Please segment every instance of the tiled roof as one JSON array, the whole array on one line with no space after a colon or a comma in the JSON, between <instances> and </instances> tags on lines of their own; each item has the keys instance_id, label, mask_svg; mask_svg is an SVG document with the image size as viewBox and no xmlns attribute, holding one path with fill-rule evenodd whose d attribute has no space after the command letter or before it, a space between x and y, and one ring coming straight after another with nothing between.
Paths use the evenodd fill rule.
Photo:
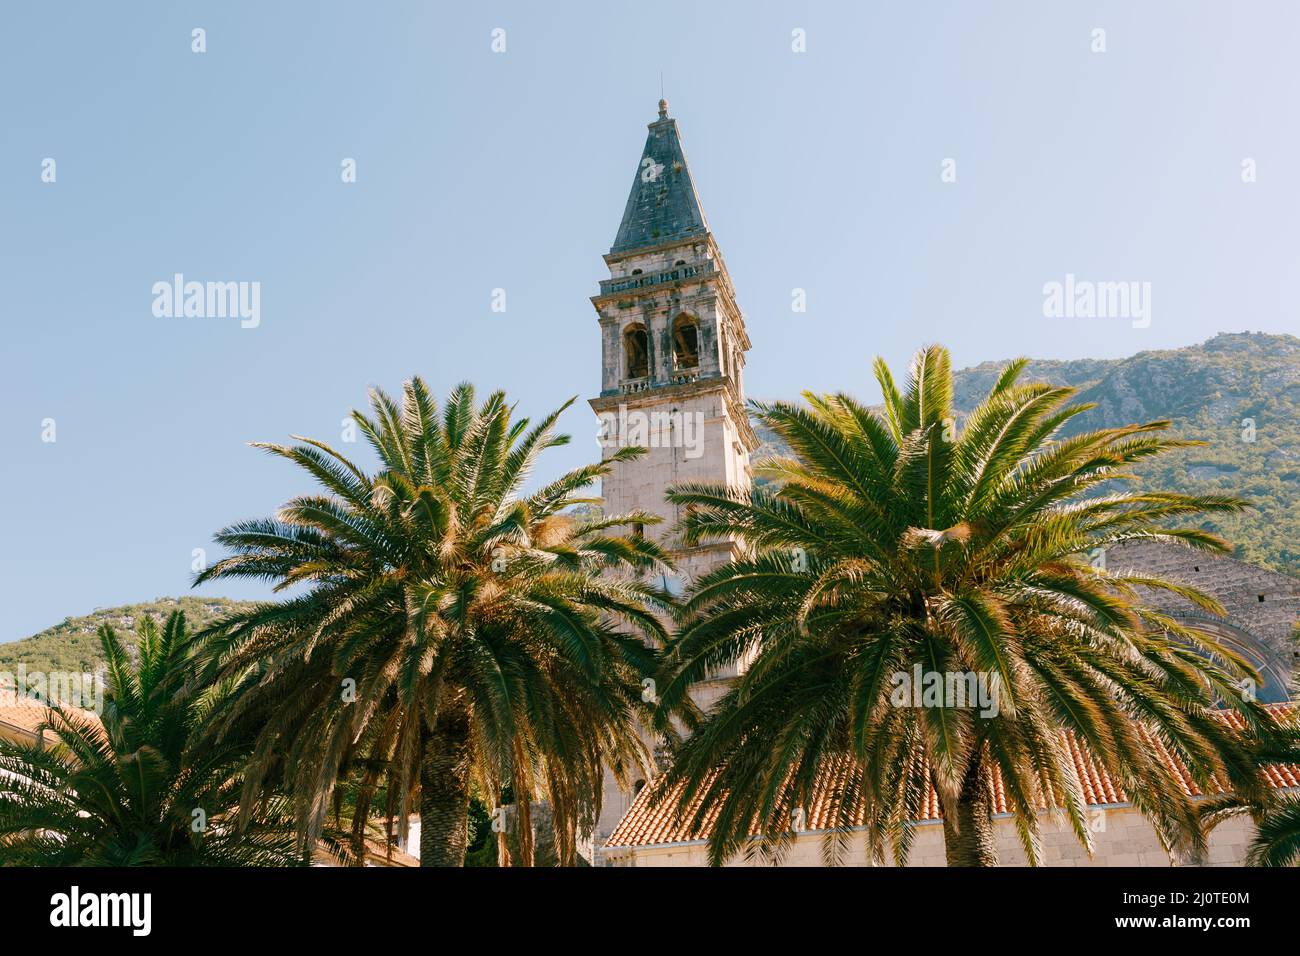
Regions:
<instances>
[{"instance_id":1,"label":"tiled roof","mask_svg":"<svg viewBox=\"0 0 1300 956\"><path fill-rule=\"evenodd\" d=\"M39 726L46 721L49 711L44 703L16 694L12 686L0 685L0 735L11 740L30 743L36 740ZM82 714L97 722L97 717L87 710Z\"/></svg>"},{"instance_id":2,"label":"tiled roof","mask_svg":"<svg viewBox=\"0 0 1300 956\"><path fill-rule=\"evenodd\" d=\"M698 797L681 820L675 816L676 801L672 793L653 806L652 802L660 777L641 791L605 845L611 848L639 847L699 841L709 838L717 813L716 808L708 814L700 832L692 834L688 824L701 803ZM1088 805L1099 806L1127 803L1128 798L1118 784L1071 733L1062 730L1062 741L1071 755ZM805 807L805 830L810 831L826 830L832 826L836 793L841 790L850 767L850 758L845 756L835 761L820 774L809 806ZM1154 737L1144 735L1169 768L1181 779L1185 790L1191 796L1203 796L1183 765ZM1263 771L1271 786L1280 789L1300 787L1300 766L1273 765ZM1011 813L999 772L995 768L992 779L995 814ZM937 821L941 817L937 795L931 790L927 795L920 821ZM1283 704L1269 708L1282 720L1293 721L1300 712L1296 704ZM1223 715L1229 723L1240 727L1240 717L1234 711ZM862 826L861 815L851 821L852 826Z\"/></svg>"},{"instance_id":3,"label":"tiled roof","mask_svg":"<svg viewBox=\"0 0 1300 956\"><path fill-rule=\"evenodd\" d=\"M39 726L45 721L48 712L46 706L40 702L18 697L10 689L0 687L0 734L13 739L23 739L34 740Z\"/></svg>"}]
</instances>

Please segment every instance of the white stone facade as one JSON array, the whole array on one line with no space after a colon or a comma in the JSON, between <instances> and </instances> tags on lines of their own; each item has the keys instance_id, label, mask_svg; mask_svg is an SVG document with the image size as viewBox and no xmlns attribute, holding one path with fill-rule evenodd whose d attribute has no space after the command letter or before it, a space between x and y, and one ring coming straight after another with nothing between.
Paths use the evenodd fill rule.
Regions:
<instances>
[{"instance_id":1,"label":"white stone facade","mask_svg":"<svg viewBox=\"0 0 1300 956\"><path fill-rule=\"evenodd\" d=\"M1094 809L1093 855L1089 856L1065 820L1045 814L1041 824L1044 865L1090 867L1165 867L1175 865L1161 846L1150 824L1129 804ZM708 866L707 850L703 841L628 848L605 848L604 863L613 866ZM1243 866L1254 828L1248 817L1236 817L1219 824L1210 835L1205 866ZM946 866L942 824L932 820L919 826L907 866L911 867ZM817 832L799 835L780 865L824 867L825 838ZM1027 861L1011 818L1002 815L994 820L1000 866L1027 866ZM865 836L859 832L851 837L838 863L843 866L872 866L867 854ZM725 863L729 866L772 866L760 853L747 858L742 854Z\"/></svg>"}]
</instances>

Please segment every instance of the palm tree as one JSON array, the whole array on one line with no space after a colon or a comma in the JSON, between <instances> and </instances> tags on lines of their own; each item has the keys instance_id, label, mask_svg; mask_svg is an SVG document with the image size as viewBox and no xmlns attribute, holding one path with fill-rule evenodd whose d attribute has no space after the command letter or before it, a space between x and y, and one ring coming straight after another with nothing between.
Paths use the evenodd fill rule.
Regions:
<instances>
[{"instance_id":1,"label":"palm tree","mask_svg":"<svg viewBox=\"0 0 1300 956\"><path fill-rule=\"evenodd\" d=\"M190 676L188 637L182 612L174 612L160 630L149 617L138 624L137 664L109 625L98 632L107 663L106 703L101 721L89 713L53 704L44 728L53 738L44 744L24 745L0 741L0 864L29 866L273 866L300 863L291 819L274 796L239 813L242 783L239 771L251 748L233 739L221 747L194 747L195 731L220 693L220 688L185 687Z\"/></svg>"},{"instance_id":2,"label":"palm tree","mask_svg":"<svg viewBox=\"0 0 1300 956\"><path fill-rule=\"evenodd\" d=\"M262 724L252 775L282 759L302 835L312 840L321 829L338 774L356 758L375 771L360 796L353 820L363 820L382 776L392 812L403 828L418 789L422 865L463 865L471 786L498 805L505 790L516 796L526 838L530 800L538 794L551 802L560 860L574 862L576 834L595 823L606 765L624 785L651 757L636 727L649 713L641 685L658 666L646 639L663 644L667 633L656 615L671 611L669 596L639 581L640 574L664 566L665 554L648 539L609 533L616 527L655 520L641 513L586 520L567 512L614 461L628 460L643 450L625 447L603 464L578 468L526 495L520 491L542 451L567 443L553 428L567 404L530 428L497 391L477 406L471 385L453 390L441 415L421 379L406 382L401 406L379 389L371 393L373 417L354 411L353 420L381 461L373 476L327 445L304 438L292 446L258 445L306 470L325 491L292 499L273 518L232 524L215 538L234 553L196 579L258 578L298 593L225 622L210 649L215 663L238 687L233 704L213 727L217 736L244 720ZM522 862L531 862L530 843L523 839Z\"/></svg>"},{"instance_id":3,"label":"palm tree","mask_svg":"<svg viewBox=\"0 0 1300 956\"><path fill-rule=\"evenodd\" d=\"M1292 795L1279 799L1262 818L1257 821L1257 832L1248 852L1248 863L1258 866L1300 866L1300 798Z\"/></svg>"},{"instance_id":4,"label":"palm tree","mask_svg":"<svg viewBox=\"0 0 1300 956\"><path fill-rule=\"evenodd\" d=\"M1063 426L1091 406L1071 402L1072 388L1017 382L1026 361L1010 363L958 433L947 350L932 346L917 353L902 392L881 360L874 367L885 401L881 416L844 394L806 395L807 407L780 402L755 408L794 452L759 464L780 490L682 486L668 496L685 509L681 529L687 543L720 537L739 538L749 555L698 580L684 608L685 623L667 652L659 726L667 731L691 684L721 666L747 660L748 668L685 742L656 797L672 800L697 834L711 816L710 857L717 863L746 846L753 831L780 853L799 809L808 806L818 780L835 778L827 859L837 860L851 826L864 825L874 858L905 860L923 803L933 789L940 802L949 865L994 865L991 782L996 772L1029 861L1040 862L1039 808L1046 803L1062 808L1079 840L1091 848L1085 797L1062 731L1073 733L1123 786L1171 852L1190 852L1202 843L1195 807L1159 750L1178 756L1200 784L1217 772L1242 792L1257 793L1263 784L1231 727L1211 712L1216 693L1244 715L1253 730L1269 726L1261 706L1235 697L1233 685L1248 665L1205 634L1141 605L1142 589L1171 591L1216 614L1223 609L1194 589L1139 573L1107 570L1099 556L1125 540L1167 541L1216 552L1227 546L1203 530L1169 526L1179 519L1244 507L1238 500L1121 488L1129 466L1186 443L1157 436L1167 421L1058 436ZM997 706L976 709L953 693L917 702L902 690L916 667L925 680L977 677Z\"/></svg>"},{"instance_id":5,"label":"palm tree","mask_svg":"<svg viewBox=\"0 0 1300 956\"><path fill-rule=\"evenodd\" d=\"M1256 866L1300 866L1300 796L1293 794L1282 795L1270 789L1260 793L1248 795L1228 793L1207 800L1198 807L1207 834L1222 822L1236 816L1250 815L1256 832L1247 853L1247 863ZM1262 742L1251 752L1260 769L1281 765L1300 766L1300 728L1293 713L1283 721L1285 727L1276 739Z\"/></svg>"}]
</instances>

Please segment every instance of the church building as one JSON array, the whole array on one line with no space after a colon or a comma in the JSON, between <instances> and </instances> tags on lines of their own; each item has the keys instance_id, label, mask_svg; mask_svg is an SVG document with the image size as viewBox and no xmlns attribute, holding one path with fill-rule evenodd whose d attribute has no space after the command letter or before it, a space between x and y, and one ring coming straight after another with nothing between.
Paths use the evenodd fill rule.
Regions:
<instances>
[{"instance_id":1,"label":"church building","mask_svg":"<svg viewBox=\"0 0 1300 956\"><path fill-rule=\"evenodd\" d=\"M748 487L752 480L750 457L759 444L746 413L743 372L750 341L722 253L708 225L684 151L678 126L661 99L657 119L651 122L617 234L605 260L610 273L591 300L597 314L601 346L601 390L589 403L599 419L605 458L628 445L646 446L648 454L632 462L615 462L603 485L606 513L648 512L662 519L637 530L659 541L674 557L678 578L664 582L674 591L738 555L737 542L720 541L689 548L673 536L680 515L664 498L669 487L693 482ZM1217 633L1252 659L1267 681L1265 700L1286 701L1296 653L1290 636L1300 613L1300 580L1223 557L1197 556L1184 549L1142 545L1118 551L1117 564L1144 568L1201 587L1229 608L1229 618L1213 623ZM1090 859L1065 823L1044 821L1044 858L1056 865L1171 865L1151 827L1088 754L1069 742L1093 812L1095 853ZM705 865L705 839L682 831L667 805L650 806L651 781L638 781L631 792L621 792L610 776L594 836L594 863L606 865ZM1207 864L1241 863L1251 836L1249 820L1238 818L1219 825L1212 836ZM931 805L919 827L911 865L944 865L943 843L937 805ZM807 807L807 829L798 835L785 863L814 866L821 862L823 807ZM996 823L1000 859L1013 866L1024 859L1011 817L1002 805ZM735 673L719 673L692 692L702 707L718 697ZM1174 616L1195 617L1197 610L1175 598L1154 594L1152 600ZM1271 783L1282 790L1300 787L1297 768L1273 768ZM865 840L861 838L843 862L866 864ZM733 860L736 865L763 864L762 856Z\"/></svg>"}]
</instances>

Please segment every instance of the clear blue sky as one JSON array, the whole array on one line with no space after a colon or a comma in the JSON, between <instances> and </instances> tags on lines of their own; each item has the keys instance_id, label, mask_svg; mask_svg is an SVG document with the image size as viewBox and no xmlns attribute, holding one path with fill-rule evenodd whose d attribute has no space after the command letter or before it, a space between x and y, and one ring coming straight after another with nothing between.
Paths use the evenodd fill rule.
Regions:
<instances>
[{"instance_id":1,"label":"clear blue sky","mask_svg":"<svg viewBox=\"0 0 1300 956\"><path fill-rule=\"evenodd\" d=\"M867 364L878 353L897 364L928 340L949 344L960 366L1024 353L1045 357L1117 356L1197 342L1225 330L1299 331L1294 292L1300 273L1299 5L1291 3L900 3L162 3L6 4L0 19L0 288L5 312L0 386L0 485L6 505L0 564L0 640L17 638L92 608L187 592L192 552L226 522L266 514L307 485L295 470L244 445L298 433L337 441L341 420L374 383L393 389L415 372L443 391L461 379L506 387L525 409L538 413L599 388L598 333L591 305L663 80L712 228L723 247L754 342L746 374L752 397L792 396L804 387L852 389L873 400ZM1152 282L1152 325L1043 318L1042 285L1065 277ZM242 330L234 320L154 318L151 286L179 271L191 279L260 281L261 327ZM597 457L594 417L580 404L563 421L581 440L554 455L550 471ZM206 28L208 53L191 53L191 28ZM358 183L339 182L344 157L357 159ZM205 592L252 597L258 589L220 584ZM792 288L807 289L808 312L791 313ZM1242 158L1257 161L1258 182L1241 183ZM957 183L940 182L940 163L957 159ZM507 289L507 312L489 310L495 287ZM57 182L40 182L44 158L57 160ZM793 29L806 30L807 53L791 52ZM1106 53L1090 52L1095 27L1106 30ZM44 418L56 420L57 442L40 441ZM506 29L506 53L490 50L495 27Z\"/></svg>"}]
</instances>

